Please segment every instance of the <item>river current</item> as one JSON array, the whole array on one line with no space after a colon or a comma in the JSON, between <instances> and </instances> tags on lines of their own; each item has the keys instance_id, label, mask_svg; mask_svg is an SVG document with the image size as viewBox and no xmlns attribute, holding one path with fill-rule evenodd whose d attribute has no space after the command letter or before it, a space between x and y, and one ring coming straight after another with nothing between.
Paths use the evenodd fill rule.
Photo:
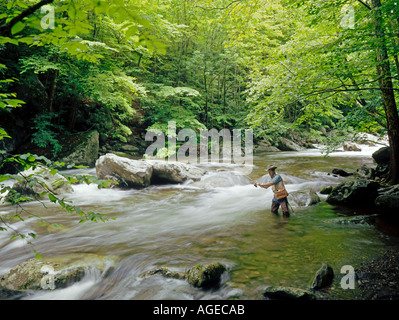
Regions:
<instances>
[{"instance_id":1,"label":"river current","mask_svg":"<svg viewBox=\"0 0 399 320\"><path fill-rule=\"evenodd\" d=\"M151 186L142 190L110 189L99 189L94 185L73 185L74 193L65 196L87 211L93 210L117 219L104 223L86 222L78 225L79 218L62 212L57 206L45 201L46 208L39 202L27 203L26 208L52 222L60 223L65 227L51 231L37 224L34 219L16 223L12 226L22 231L34 231L39 235L33 242L35 250L46 256L57 256L74 253L90 253L117 257L117 265L105 275L94 269L89 270L83 279L68 288L34 292L23 299L261 299L264 288L273 284L308 289L316 272L323 262L330 264L337 275L343 265L356 265L383 252L392 241L396 241L396 236L385 229L382 222L380 227L366 224L340 223L350 215L362 214L371 212L356 212L332 206L323 201L326 196L318 194L322 201L316 205L304 207L292 206L294 212L289 219L272 215L270 211L272 191L254 187L251 180L268 181L266 167L271 164L278 166L277 172L281 174L289 192L313 188L317 193L325 186L337 184L347 179L329 174L336 167L352 172L363 165L374 166L371 153L380 147L361 146L362 152L335 152L325 158L317 148L299 152L258 153L254 155L253 170L249 176L238 175L235 165L211 164L204 167L209 171L199 182L190 181L183 184ZM139 276L145 272L161 266L166 266L173 270L184 271L196 265L215 261L225 263L229 269L218 288L211 290L196 289L183 280L169 279L158 275L145 278ZM0 275L4 274L15 265L33 257L32 247L21 240L10 240L6 232L0 232ZM330 290L336 299L358 299L357 290L345 290L340 288L338 276ZM16 209L4 204L0 208L2 214L11 212ZM95 174L95 169L67 171L74 173Z\"/></svg>"}]
</instances>

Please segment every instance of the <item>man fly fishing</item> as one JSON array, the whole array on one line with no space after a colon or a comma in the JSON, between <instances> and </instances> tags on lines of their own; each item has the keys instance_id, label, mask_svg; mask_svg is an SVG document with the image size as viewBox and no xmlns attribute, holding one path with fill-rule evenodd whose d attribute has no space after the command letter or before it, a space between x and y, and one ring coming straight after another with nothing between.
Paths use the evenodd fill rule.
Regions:
<instances>
[{"instance_id":1,"label":"man fly fishing","mask_svg":"<svg viewBox=\"0 0 399 320\"><path fill-rule=\"evenodd\" d=\"M272 165L267 168L268 173L271 178L271 182L265 184L261 184L255 180L254 183L255 187L259 186L266 189L272 187L274 195L272 202L271 209L271 213L278 215L278 210L281 204L282 211L284 217L289 217L290 215L288 207L288 203L287 199L288 193L285 188L284 183L280 175L275 173L276 167Z\"/></svg>"}]
</instances>

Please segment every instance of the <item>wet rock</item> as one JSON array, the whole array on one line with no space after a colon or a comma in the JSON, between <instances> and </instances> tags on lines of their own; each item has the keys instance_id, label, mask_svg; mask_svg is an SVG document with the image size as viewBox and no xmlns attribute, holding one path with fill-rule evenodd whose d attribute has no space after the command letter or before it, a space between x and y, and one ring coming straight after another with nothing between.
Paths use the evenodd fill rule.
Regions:
<instances>
[{"instance_id":1,"label":"wet rock","mask_svg":"<svg viewBox=\"0 0 399 320\"><path fill-rule=\"evenodd\" d=\"M278 148L283 151L301 151L305 149L291 140L281 137L278 140Z\"/></svg>"},{"instance_id":2,"label":"wet rock","mask_svg":"<svg viewBox=\"0 0 399 320\"><path fill-rule=\"evenodd\" d=\"M361 147L360 149L355 143L351 143L347 142L345 144L344 142L343 149L345 151L361 151Z\"/></svg>"},{"instance_id":3,"label":"wet rock","mask_svg":"<svg viewBox=\"0 0 399 320\"><path fill-rule=\"evenodd\" d=\"M12 300L18 299L26 295L26 293L21 291L11 290L0 285L0 300L14 299Z\"/></svg>"},{"instance_id":4,"label":"wet rock","mask_svg":"<svg viewBox=\"0 0 399 320\"><path fill-rule=\"evenodd\" d=\"M55 194L58 195L69 193L73 193L73 187L68 183L67 179L58 173L52 173L50 169L44 166L39 165L35 169L31 168L19 173L21 177L21 181L16 182L12 187L15 191L25 196L31 197L37 200L43 198L43 193L50 191ZM13 199L13 195L11 192L7 198L8 202Z\"/></svg>"},{"instance_id":5,"label":"wet rock","mask_svg":"<svg viewBox=\"0 0 399 320\"><path fill-rule=\"evenodd\" d=\"M220 263L208 263L210 264L198 265L193 267L188 271L187 278L188 282L195 287L200 288L208 288L220 284L222 274L227 270L226 266Z\"/></svg>"},{"instance_id":6,"label":"wet rock","mask_svg":"<svg viewBox=\"0 0 399 320\"><path fill-rule=\"evenodd\" d=\"M395 185L388 187L379 189L378 192L379 194L375 200L375 204L376 206L386 210L386 212L393 212L397 213L399 209L399 185Z\"/></svg>"},{"instance_id":7,"label":"wet rock","mask_svg":"<svg viewBox=\"0 0 399 320\"><path fill-rule=\"evenodd\" d=\"M303 207L305 207L317 204L321 201L314 189L303 189L305 190L294 191L289 193L288 200L288 201L296 206Z\"/></svg>"},{"instance_id":8,"label":"wet rock","mask_svg":"<svg viewBox=\"0 0 399 320\"><path fill-rule=\"evenodd\" d=\"M353 173L349 173L342 169L338 168L334 168L332 171L332 173L339 176L346 177L353 175Z\"/></svg>"},{"instance_id":9,"label":"wet rock","mask_svg":"<svg viewBox=\"0 0 399 320\"><path fill-rule=\"evenodd\" d=\"M364 165L362 167L357 169L355 174L361 178L366 179L374 179L375 177L375 170L374 168L370 168Z\"/></svg>"},{"instance_id":10,"label":"wet rock","mask_svg":"<svg viewBox=\"0 0 399 320\"><path fill-rule=\"evenodd\" d=\"M317 290L321 289L328 286L332 283L334 277L334 273L332 267L325 263L323 263L321 267L316 273L315 277L312 283L312 289Z\"/></svg>"},{"instance_id":11,"label":"wet rock","mask_svg":"<svg viewBox=\"0 0 399 320\"><path fill-rule=\"evenodd\" d=\"M10 270L7 274L0 278L0 286L12 291L37 290L46 289L49 284L46 280L50 274L54 276L54 288L64 288L82 279L87 269L96 269L104 273L114 266L115 258L108 256L101 256L92 254L76 255L72 254L58 257L44 258L38 259L34 258L21 263Z\"/></svg>"},{"instance_id":12,"label":"wet rock","mask_svg":"<svg viewBox=\"0 0 399 320\"><path fill-rule=\"evenodd\" d=\"M278 286L271 286L267 288L266 288L264 292L263 291L263 296L269 299L274 300L313 300L315 299L315 295L311 292L310 291L297 288Z\"/></svg>"},{"instance_id":13,"label":"wet rock","mask_svg":"<svg viewBox=\"0 0 399 320\"><path fill-rule=\"evenodd\" d=\"M375 160L377 164L385 164L390 162L390 147L383 147L379 149L372 154L373 159Z\"/></svg>"},{"instance_id":14,"label":"wet rock","mask_svg":"<svg viewBox=\"0 0 399 320\"><path fill-rule=\"evenodd\" d=\"M111 177L115 177L121 187L125 186L133 188L143 188L150 185L153 169L150 164L143 160L133 160L128 158L120 157L112 153L108 153L97 160L96 165L96 174L99 179L105 179Z\"/></svg>"},{"instance_id":15,"label":"wet rock","mask_svg":"<svg viewBox=\"0 0 399 320\"><path fill-rule=\"evenodd\" d=\"M325 187L320 190L320 194L326 195L330 194L333 188L332 186L329 186Z\"/></svg>"},{"instance_id":16,"label":"wet rock","mask_svg":"<svg viewBox=\"0 0 399 320\"><path fill-rule=\"evenodd\" d=\"M99 152L99 133L95 130L86 132L69 135L61 139L61 143L64 151L59 155L61 162L65 162L67 164L83 165L85 166L94 167L95 163L98 158Z\"/></svg>"},{"instance_id":17,"label":"wet rock","mask_svg":"<svg viewBox=\"0 0 399 320\"><path fill-rule=\"evenodd\" d=\"M372 225L374 225L376 221L378 215L377 214L373 214L371 215L364 215L347 218L341 218L337 219L337 223L346 225L353 224Z\"/></svg>"},{"instance_id":18,"label":"wet rock","mask_svg":"<svg viewBox=\"0 0 399 320\"><path fill-rule=\"evenodd\" d=\"M180 279L187 279L187 274L185 273L171 270L167 267L161 267L156 269L148 271L141 275L141 277L147 278L147 277L155 275L160 275L167 278Z\"/></svg>"},{"instance_id":19,"label":"wet rock","mask_svg":"<svg viewBox=\"0 0 399 320\"><path fill-rule=\"evenodd\" d=\"M168 267L160 267L153 270L148 271L141 275L144 278L155 275L160 275L167 278L179 279L188 281L188 283L197 288L209 289L220 284L222 275L227 269L226 265L216 262L205 264L200 264L193 267L186 272L182 272L170 270Z\"/></svg>"},{"instance_id":20,"label":"wet rock","mask_svg":"<svg viewBox=\"0 0 399 320\"><path fill-rule=\"evenodd\" d=\"M328 196L326 200L329 203L335 205L354 205L361 206L374 205L374 200L377 196L377 192L379 185L377 182L369 180L363 180L359 179L357 180L344 182L334 188Z\"/></svg>"}]
</instances>

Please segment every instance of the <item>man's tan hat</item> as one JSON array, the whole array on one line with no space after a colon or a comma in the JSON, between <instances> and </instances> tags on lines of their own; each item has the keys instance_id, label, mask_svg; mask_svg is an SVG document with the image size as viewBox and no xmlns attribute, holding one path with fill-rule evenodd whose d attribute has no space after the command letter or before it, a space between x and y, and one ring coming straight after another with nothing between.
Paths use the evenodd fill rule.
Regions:
<instances>
[{"instance_id":1,"label":"man's tan hat","mask_svg":"<svg viewBox=\"0 0 399 320\"><path fill-rule=\"evenodd\" d=\"M266 168L267 171L271 170L275 170L277 167L273 165L269 165L267 169Z\"/></svg>"}]
</instances>

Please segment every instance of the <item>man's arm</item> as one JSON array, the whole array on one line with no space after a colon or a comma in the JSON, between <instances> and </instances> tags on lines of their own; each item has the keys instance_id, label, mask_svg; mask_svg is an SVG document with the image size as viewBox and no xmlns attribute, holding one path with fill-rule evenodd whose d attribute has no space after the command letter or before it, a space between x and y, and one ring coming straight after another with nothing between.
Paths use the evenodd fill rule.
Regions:
<instances>
[{"instance_id":1,"label":"man's arm","mask_svg":"<svg viewBox=\"0 0 399 320\"><path fill-rule=\"evenodd\" d=\"M269 182L271 183L261 184L256 181L254 182L255 186L259 186L266 189L275 184L274 183L273 181Z\"/></svg>"}]
</instances>

